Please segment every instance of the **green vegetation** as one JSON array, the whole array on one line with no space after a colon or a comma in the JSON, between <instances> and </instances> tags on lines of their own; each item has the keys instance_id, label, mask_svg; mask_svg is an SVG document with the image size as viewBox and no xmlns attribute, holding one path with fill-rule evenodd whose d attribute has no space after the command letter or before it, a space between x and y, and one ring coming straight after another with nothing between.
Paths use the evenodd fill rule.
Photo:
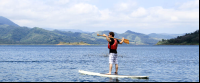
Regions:
<instances>
[{"instance_id":1,"label":"green vegetation","mask_svg":"<svg viewBox=\"0 0 200 83\"><path fill-rule=\"evenodd\" d=\"M53 44L51 45L59 44L61 42L83 42L91 44L102 44L106 43L105 39L88 39L86 36L85 38L81 37L82 35L82 33L76 33L60 31L56 30L52 31L45 30L41 28L36 27L32 28L24 27L20 27L5 25L0 25L0 44L19 44L21 45L26 44L24 45L31 44L40 44L38 45L45 44ZM103 41L105 42L102 42Z\"/></svg>"},{"instance_id":2,"label":"green vegetation","mask_svg":"<svg viewBox=\"0 0 200 83\"><path fill-rule=\"evenodd\" d=\"M108 35L110 31L100 31L92 33L83 33L75 32L75 33L68 31L70 32L56 30L52 31L45 30L41 28L36 27L32 28L25 27L21 27L14 23L8 19L4 17L0 16L0 44L9 44L32 45L44 45L48 44L53 45L92 45L102 44L106 45L108 43L105 38L106 37L100 37L96 35L99 34L104 34ZM186 45L184 44L191 45L198 45L199 43L199 31L194 32L196 33L187 34L184 36L178 36L178 38L174 39L165 40L166 38L170 38L175 36L176 35L165 36L167 35L153 34L147 35L130 31L131 30L129 30L124 33L121 34L115 33L115 38L119 38L120 40L123 36L126 39L128 39L132 45L155 45L157 42L157 45ZM161 39L159 38L165 38L161 41L160 42Z\"/></svg>"},{"instance_id":3,"label":"green vegetation","mask_svg":"<svg viewBox=\"0 0 200 83\"><path fill-rule=\"evenodd\" d=\"M108 35L110 31L101 31L93 33L82 33L74 32L76 33L56 30L52 31L45 30L41 28L36 27L32 28L24 27L11 26L7 25L0 25L0 44L21 44L19 45L36 44L40 45L42 44L61 45L85 45L102 44L106 45L107 43L106 39L104 37L100 37L96 35L99 34L106 34ZM186 34L185 36L178 36L177 38L173 39L167 39L169 40L162 39L162 41L160 41L150 37L147 35L139 33L131 32L133 31L128 31L124 33L121 34L115 33L115 37L117 38L121 38L123 37L130 40L130 44L135 45L155 45L157 42L157 45L199 45L199 30L198 30L193 33Z\"/></svg>"},{"instance_id":4,"label":"green vegetation","mask_svg":"<svg viewBox=\"0 0 200 83\"><path fill-rule=\"evenodd\" d=\"M82 33L74 32L76 33L56 30L52 31L45 30L41 28L36 27L32 28L24 27L11 26L7 25L3 24L5 25L0 25L0 44L19 44L21 45L26 44L24 45L31 44L40 44L38 45L45 44L50 44L55 45L60 43L61 42L66 42L65 44L66 46L66 43L71 42L78 42L81 44L77 44L74 43L74 45L78 45L82 44L80 42L84 42L84 44L88 45L89 44L93 45L94 44L104 44L104 45L108 43L105 38L106 37L101 37L97 36L97 33L100 34L107 34L111 31L100 31L95 33ZM148 36L143 34L137 33L130 31L128 31L122 34L115 33L115 37L117 38L121 38L123 37L130 40L130 44L137 45L153 45L157 43L159 41L154 39L153 39Z\"/></svg>"},{"instance_id":5,"label":"green vegetation","mask_svg":"<svg viewBox=\"0 0 200 83\"><path fill-rule=\"evenodd\" d=\"M192 33L188 33L183 36L179 36L176 38L167 40L163 39L161 40L163 41L159 41L156 45L199 45L199 30L196 31Z\"/></svg>"},{"instance_id":6,"label":"green vegetation","mask_svg":"<svg viewBox=\"0 0 200 83\"><path fill-rule=\"evenodd\" d=\"M115 33L115 38L120 38L121 39L123 37L126 39L130 40L130 44L135 45L154 45L160 40L157 40L148 36L148 35L143 34L130 31L129 29L127 32L126 30L126 32L121 34ZM97 33L100 34L104 34L108 35L110 31L100 31L93 34L96 35ZM104 37L97 37L101 39Z\"/></svg>"}]
</instances>

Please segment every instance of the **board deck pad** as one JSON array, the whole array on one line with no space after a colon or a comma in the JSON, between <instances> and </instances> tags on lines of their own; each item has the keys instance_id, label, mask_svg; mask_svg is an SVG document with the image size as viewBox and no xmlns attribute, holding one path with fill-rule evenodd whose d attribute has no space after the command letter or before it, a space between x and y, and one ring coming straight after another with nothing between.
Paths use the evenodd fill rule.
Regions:
<instances>
[{"instance_id":1,"label":"board deck pad","mask_svg":"<svg viewBox=\"0 0 200 83\"><path fill-rule=\"evenodd\" d=\"M88 75L92 75L106 77L112 77L123 78L127 78L140 79L148 79L150 77L146 76L136 76L122 75L108 75L100 73L89 72L87 71L79 70L79 74L80 73Z\"/></svg>"}]
</instances>

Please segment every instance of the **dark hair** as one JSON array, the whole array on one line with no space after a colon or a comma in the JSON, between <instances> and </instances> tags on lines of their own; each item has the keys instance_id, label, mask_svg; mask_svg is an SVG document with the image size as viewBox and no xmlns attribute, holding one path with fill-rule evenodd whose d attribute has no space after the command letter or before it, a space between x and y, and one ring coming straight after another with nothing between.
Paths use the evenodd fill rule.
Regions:
<instances>
[{"instance_id":1,"label":"dark hair","mask_svg":"<svg viewBox=\"0 0 200 83\"><path fill-rule=\"evenodd\" d=\"M115 36L114 32L112 32L108 33L114 37Z\"/></svg>"}]
</instances>

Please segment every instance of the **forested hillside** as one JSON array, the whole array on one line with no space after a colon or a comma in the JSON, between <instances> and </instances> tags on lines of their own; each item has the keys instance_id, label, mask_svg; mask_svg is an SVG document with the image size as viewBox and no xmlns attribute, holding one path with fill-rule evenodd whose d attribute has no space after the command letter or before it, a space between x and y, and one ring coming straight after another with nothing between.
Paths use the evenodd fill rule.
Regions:
<instances>
[{"instance_id":1,"label":"forested hillside","mask_svg":"<svg viewBox=\"0 0 200 83\"><path fill-rule=\"evenodd\" d=\"M7 25L3 24L5 25L0 25L0 44L58 44L61 42L71 43L78 42L82 42L90 44L107 44L107 42L105 38L103 37L98 37L97 34L107 34L111 31L100 31L92 33L88 33L72 32L68 31L68 32L56 30L52 31L50 31L40 28L36 27L32 28L24 27L11 26ZM153 45L157 43L158 41L144 34L133 32L128 30L128 31L122 34L115 33L116 35L115 37L120 39L123 37L130 40L130 44L137 45Z\"/></svg>"},{"instance_id":2,"label":"forested hillside","mask_svg":"<svg viewBox=\"0 0 200 83\"><path fill-rule=\"evenodd\" d=\"M165 40L163 38L163 40L158 42L157 45L199 45L199 30L196 31L192 33L188 33L183 36L178 36L177 38Z\"/></svg>"},{"instance_id":3,"label":"forested hillside","mask_svg":"<svg viewBox=\"0 0 200 83\"><path fill-rule=\"evenodd\" d=\"M0 25L0 44L57 44L61 42L84 42L94 44L100 44L104 43L96 40L87 40L89 39L79 37L81 33L78 33L64 32L64 34L60 34L63 32L55 31L51 31L45 30L41 28L35 27L36 28L21 27L17 27L5 25Z\"/></svg>"},{"instance_id":4,"label":"forested hillside","mask_svg":"<svg viewBox=\"0 0 200 83\"><path fill-rule=\"evenodd\" d=\"M106 44L108 43L104 37L98 37L97 34L104 34L108 35L109 32L112 32L110 31L101 31L89 33L82 32L84 33L79 32L63 31L59 30L55 30L51 31L36 27L32 28L25 27L21 27L8 19L4 17L0 16L0 44L54 44L69 43L80 42L88 44ZM115 38L119 38L120 40L123 36L126 39L130 40L130 44L137 45L155 45L159 40L156 38L152 38L149 36L141 33L137 33L129 30L124 33L120 34L119 34L115 32Z\"/></svg>"},{"instance_id":5,"label":"forested hillside","mask_svg":"<svg viewBox=\"0 0 200 83\"><path fill-rule=\"evenodd\" d=\"M76 32L57 30L47 30L37 27L32 28L26 27L21 27L8 19L4 17L0 16L0 44L55 44L65 44L76 43L80 42L86 44L104 44L106 45L108 43L105 37L100 37L96 35L99 34L101 35L104 34L108 35L110 31L104 31L90 32L92 33L86 32ZM121 34L114 32L115 34L115 38L121 39L123 37L129 40L131 45L155 45L157 42L157 45L161 45L165 44L169 45L178 44L199 44L199 31L189 34L187 34L184 36L178 36L178 38L174 38L174 37L179 34L172 35L166 34L159 35L161 34L155 34L157 33L147 35L140 33L135 32L128 30L126 32ZM164 39L161 41L160 41L162 37ZM175 39L168 39L168 38L172 38L171 37ZM166 38L169 40L165 40Z\"/></svg>"}]
</instances>

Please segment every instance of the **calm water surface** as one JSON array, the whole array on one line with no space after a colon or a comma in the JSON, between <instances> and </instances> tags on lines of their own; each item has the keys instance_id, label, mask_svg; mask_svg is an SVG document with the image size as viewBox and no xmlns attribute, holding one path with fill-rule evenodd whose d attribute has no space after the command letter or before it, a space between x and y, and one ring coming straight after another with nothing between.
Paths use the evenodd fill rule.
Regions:
<instances>
[{"instance_id":1,"label":"calm water surface","mask_svg":"<svg viewBox=\"0 0 200 83\"><path fill-rule=\"evenodd\" d=\"M130 75L145 76L149 76L149 79L142 79L120 78L112 78L95 76L83 75L77 72L79 70L83 70L93 72L108 73L109 69L108 58L108 50L106 45L98 46L57 46L45 45L41 46L33 45L26 45L22 46L18 45L0 45L0 82L199 82L199 46L124 46L120 45L118 49L119 75ZM115 69L114 67L112 73L114 73Z\"/></svg>"}]
</instances>

